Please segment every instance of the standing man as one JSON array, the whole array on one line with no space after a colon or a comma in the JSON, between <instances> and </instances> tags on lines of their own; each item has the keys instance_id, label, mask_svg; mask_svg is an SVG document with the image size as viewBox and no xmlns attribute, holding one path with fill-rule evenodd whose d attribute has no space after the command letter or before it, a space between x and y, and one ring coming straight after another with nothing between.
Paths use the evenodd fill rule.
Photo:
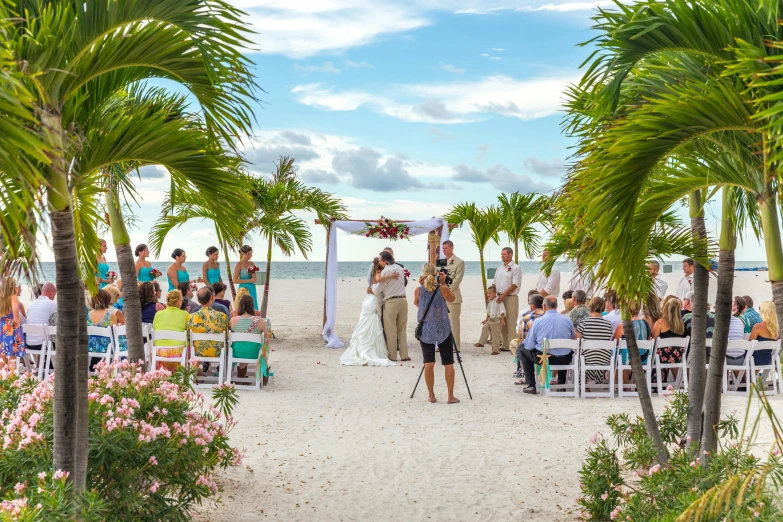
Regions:
<instances>
[{"instance_id":1,"label":"standing man","mask_svg":"<svg viewBox=\"0 0 783 522\"><path fill-rule=\"evenodd\" d=\"M379 283L379 290L383 296L383 327L385 335L388 356L390 360L397 361L397 347L399 342L400 357L402 361L411 361L408 355L407 330L408 307L405 288L403 268L396 264L392 255L386 251L382 251L379 257L379 261L382 268L381 277L390 276L395 273L399 276L392 278Z\"/></svg>"},{"instance_id":2,"label":"standing man","mask_svg":"<svg viewBox=\"0 0 783 522\"><path fill-rule=\"evenodd\" d=\"M656 290L656 294L659 299L663 299L666 295L668 288L668 283L659 275L660 265L658 261L654 260L648 263L648 272L652 280Z\"/></svg>"},{"instance_id":3,"label":"standing man","mask_svg":"<svg viewBox=\"0 0 783 522\"><path fill-rule=\"evenodd\" d=\"M518 294L521 283L521 268L513 262L513 249L509 247L504 247L501 252L501 256L503 263L496 271L494 281L498 293L497 302L504 304L507 318L514 318L518 317L519 304L518 299ZM516 322L512 319L506 321L506 325L502 332L503 344L500 351L510 351L510 341L516 337Z\"/></svg>"},{"instance_id":4,"label":"standing man","mask_svg":"<svg viewBox=\"0 0 783 522\"><path fill-rule=\"evenodd\" d=\"M465 272L465 265L463 260L454 255L453 250L454 246L452 240L447 240L442 245L442 250L447 260L447 266L449 273L453 280L449 288L455 297L454 302L447 302L453 337L457 348L461 348L460 323L460 319L462 299L460 288ZM508 315L505 320L508 321Z\"/></svg>"},{"instance_id":5,"label":"standing man","mask_svg":"<svg viewBox=\"0 0 783 522\"><path fill-rule=\"evenodd\" d=\"M540 272L536 288L538 294L544 297L551 295L558 296L560 293L560 270L553 266L549 274L542 270ZM546 262L550 254L548 250L544 250L541 261Z\"/></svg>"},{"instance_id":6,"label":"standing man","mask_svg":"<svg viewBox=\"0 0 783 522\"><path fill-rule=\"evenodd\" d=\"M577 268L573 273L569 283L569 288L572 292L583 291L588 299L593 297L593 285L591 273L583 270L583 262L581 258L577 258Z\"/></svg>"},{"instance_id":7,"label":"standing man","mask_svg":"<svg viewBox=\"0 0 783 522\"><path fill-rule=\"evenodd\" d=\"M695 261L691 258L684 259L682 264L684 275L678 284L677 297L681 300L685 299L688 292L693 291L693 278Z\"/></svg>"}]
</instances>

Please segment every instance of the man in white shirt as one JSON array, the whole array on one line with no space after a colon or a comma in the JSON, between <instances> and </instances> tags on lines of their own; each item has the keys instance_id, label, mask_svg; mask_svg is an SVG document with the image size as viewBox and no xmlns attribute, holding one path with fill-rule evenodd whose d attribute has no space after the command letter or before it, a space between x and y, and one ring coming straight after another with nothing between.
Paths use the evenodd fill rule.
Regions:
<instances>
[{"instance_id":1,"label":"man in white shirt","mask_svg":"<svg viewBox=\"0 0 783 522\"><path fill-rule=\"evenodd\" d=\"M383 269L381 273L382 277L388 276L394 273L398 274L397 278L392 278L379 283L379 290L383 295L383 324L388 356L390 360L397 361L397 347L399 342L400 357L402 361L411 361L408 355L407 332L408 309L404 279L404 269L396 264L391 254L384 250L380 255L380 264Z\"/></svg>"},{"instance_id":2,"label":"man in white shirt","mask_svg":"<svg viewBox=\"0 0 783 522\"><path fill-rule=\"evenodd\" d=\"M506 247L501 250L501 258L504 263L497 268L495 275L494 282L498 293L497 302L504 304L507 318L514 318L518 316L518 311L519 307L518 296L519 288L521 284L521 268L513 262L513 249ZM502 330L503 345L500 351L510 351L510 341L516 337L515 322L511 320L507 320L505 326Z\"/></svg>"},{"instance_id":3,"label":"man in white shirt","mask_svg":"<svg viewBox=\"0 0 783 522\"><path fill-rule=\"evenodd\" d=\"M616 331L617 328L622 322L619 309L617 307L617 294L613 291L609 291L604 295L605 302L605 306L607 313L603 318L611 323L613 332Z\"/></svg>"},{"instance_id":4,"label":"man in white shirt","mask_svg":"<svg viewBox=\"0 0 783 522\"><path fill-rule=\"evenodd\" d=\"M546 297L550 295L560 296L560 271L553 266L550 273L548 275L542 270L540 271L536 289L539 295ZM542 261L546 262L549 256L549 250L544 250L542 257Z\"/></svg>"},{"instance_id":5,"label":"man in white shirt","mask_svg":"<svg viewBox=\"0 0 783 522\"><path fill-rule=\"evenodd\" d=\"M682 264L684 275L678 285L677 296L681 301L685 298L688 292L693 291L693 278L695 261L690 258L684 259Z\"/></svg>"},{"instance_id":6,"label":"man in white shirt","mask_svg":"<svg viewBox=\"0 0 783 522\"><path fill-rule=\"evenodd\" d=\"M648 263L648 272L652 280L656 290L656 294L659 299L663 299L667 295L666 293L668 289L668 283L659 275L660 265L658 261L654 260Z\"/></svg>"},{"instance_id":7,"label":"man in white shirt","mask_svg":"<svg viewBox=\"0 0 783 522\"><path fill-rule=\"evenodd\" d=\"M464 277L465 271L465 266L464 261L454 255L453 250L454 246L452 241L448 240L442 243L442 250L447 260L447 268L453 281L449 286L449 290L454 294L455 298L453 302L447 302L450 320L454 341L458 348L461 348L460 327L460 321L462 298L460 289L460 285Z\"/></svg>"},{"instance_id":8,"label":"man in white shirt","mask_svg":"<svg viewBox=\"0 0 783 522\"><path fill-rule=\"evenodd\" d=\"M57 305L54 301L56 294L56 286L50 282L46 282L42 287L41 294L34 302L29 305L27 312L27 324L48 325L49 318L53 311L57 309ZM26 336L26 343L29 348L34 349L40 349L46 340L44 336L30 334Z\"/></svg>"},{"instance_id":9,"label":"man in white shirt","mask_svg":"<svg viewBox=\"0 0 783 522\"><path fill-rule=\"evenodd\" d=\"M593 298L593 285L591 272L583 271L583 263L581 259L577 257L577 269L572 274L572 276L569 282L569 289L573 292L580 290L584 291L588 299Z\"/></svg>"}]
</instances>

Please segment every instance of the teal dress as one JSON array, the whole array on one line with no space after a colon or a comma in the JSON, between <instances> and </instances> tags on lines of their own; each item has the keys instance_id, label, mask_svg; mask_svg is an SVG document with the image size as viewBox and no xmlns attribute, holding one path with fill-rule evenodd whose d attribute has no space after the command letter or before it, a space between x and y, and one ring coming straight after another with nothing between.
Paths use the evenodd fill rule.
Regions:
<instances>
[{"instance_id":1,"label":"teal dress","mask_svg":"<svg viewBox=\"0 0 783 522\"><path fill-rule=\"evenodd\" d=\"M139 270L137 279L139 283L150 282L154 281L151 275L151 267L146 267L142 266Z\"/></svg>"},{"instance_id":2,"label":"teal dress","mask_svg":"<svg viewBox=\"0 0 783 522\"><path fill-rule=\"evenodd\" d=\"M236 341L232 343L233 353L234 357L242 359L257 359L262 346L260 343L247 341ZM254 319L248 318L240 317L236 324L230 328L232 331L238 333L262 333L258 325L253 325ZM270 377L274 375L269 369L267 362L268 353L265 357L261 357L260 364L260 372L265 377ZM264 320L259 318L255 318L257 323Z\"/></svg>"},{"instance_id":3,"label":"teal dress","mask_svg":"<svg viewBox=\"0 0 783 522\"><path fill-rule=\"evenodd\" d=\"M207 278L209 285L213 285L221 280L220 268L208 268L207 273Z\"/></svg>"},{"instance_id":4,"label":"teal dress","mask_svg":"<svg viewBox=\"0 0 783 522\"><path fill-rule=\"evenodd\" d=\"M106 263L97 263L98 272L96 276L102 279L106 279L109 271L109 265ZM102 282L99 285L99 289L102 289L110 283Z\"/></svg>"},{"instance_id":5,"label":"teal dress","mask_svg":"<svg viewBox=\"0 0 783 522\"><path fill-rule=\"evenodd\" d=\"M254 303L254 309L258 310L258 304L256 287L255 283L243 283L238 286L241 288L246 288L253 299ZM240 279L251 279L251 274L245 269L240 270Z\"/></svg>"},{"instance_id":6,"label":"teal dress","mask_svg":"<svg viewBox=\"0 0 783 522\"><path fill-rule=\"evenodd\" d=\"M189 274L187 270L179 270L177 273L177 284L184 282L189 282L190 280ZM167 277L169 286L168 292L177 289L177 285L173 283L169 277Z\"/></svg>"}]
</instances>

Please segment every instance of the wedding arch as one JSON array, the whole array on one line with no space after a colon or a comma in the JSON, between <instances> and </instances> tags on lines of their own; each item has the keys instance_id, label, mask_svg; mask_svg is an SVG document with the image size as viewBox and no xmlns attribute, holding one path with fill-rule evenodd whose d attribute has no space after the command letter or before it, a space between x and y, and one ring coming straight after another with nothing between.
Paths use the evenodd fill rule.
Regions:
<instances>
[{"instance_id":1,"label":"wedding arch","mask_svg":"<svg viewBox=\"0 0 783 522\"><path fill-rule=\"evenodd\" d=\"M344 347L344 344L334 331L336 317L338 257L337 242L337 230L356 235L363 235L367 237L389 239L368 232L373 228L378 228L379 220L331 220L327 227L327 252L324 301L323 335L327 348L339 349ZM436 256L444 257L440 245L449 238L449 229L454 227L441 218L433 218L428 220L410 221L397 221L392 223L403 224L405 229L404 236L414 236L429 234L429 239L430 262L434 262ZM322 224L321 220L316 220L316 224Z\"/></svg>"}]
</instances>

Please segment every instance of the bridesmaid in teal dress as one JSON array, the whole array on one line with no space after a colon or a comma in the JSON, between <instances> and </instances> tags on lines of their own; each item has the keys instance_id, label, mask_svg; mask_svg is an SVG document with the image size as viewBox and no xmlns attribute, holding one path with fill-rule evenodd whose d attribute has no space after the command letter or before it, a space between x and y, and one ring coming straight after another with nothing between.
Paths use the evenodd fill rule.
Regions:
<instances>
[{"instance_id":1,"label":"bridesmaid in teal dress","mask_svg":"<svg viewBox=\"0 0 783 522\"><path fill-rule=\"evenodd\" d=\"M100 242L100 253L96 255L98 272L96 274L96 282L98 285L99 289L103 289L107 285L114 282L106 277L109 271L109 266L105 258L105 254L107 250L107 244L105 240L101 239Z\"/></svg>"},{"instance_id":2,"label":"bridesmaid in teal dress","mask_svg":"<svg viewBox=\"0 0 783 522\"><path fill-rule=\"evenodd\" d=\"M140 283L151 282L153 279L150 273L152 268L150 262L145 259L149 256L149 251L146 244L139 244L135 250L135 254L138 259L135 264L137 275L137 281Z\"/></svg>"},{"instance_id":3,"label":"bridesmaid in teal dress","mask_svg":"<svg viewBox=\"0 0 783 522\"><path fill-rule=\"evenodd\" d=\"M219 256L219 252L218 248L214 246L211 246L206 250L207 260L202 266L202 282L211 286L220 281L222 281L220 273L220 266L217 260Z\"/></svg>"},{"instance_id":4,"label":"bridesmaid in teal dress","mask_svg":"<svg viewBox=\"0 0 783 522\"><path fill-rule=\"evenodd\" d=\"M253 299L254 305L254 309L258 310L258 303L256 287L257 276L257 272L250 272L248 269L256 266L251 260L253 249L248 245L243 245L240 249L240 261L235 265L234 272L234 281L238 283L240 288L246 288Z\"/></svg>"},{"instance_id":5,"label":"bridesmaid in teal dress","mask_svg":"<svg viewBox=\"0 0 783 522\"><path fill-rule=\"evenodd\" d=\"M184 266L184 263L186 259L186 254L184 250L178 248L173 251L171 256L174 260L174 261L167 271L168 281L169 287L168 292L177 289L177 283L190 282L189 274L187 270Z\"/></svg>"}]
</instances>

